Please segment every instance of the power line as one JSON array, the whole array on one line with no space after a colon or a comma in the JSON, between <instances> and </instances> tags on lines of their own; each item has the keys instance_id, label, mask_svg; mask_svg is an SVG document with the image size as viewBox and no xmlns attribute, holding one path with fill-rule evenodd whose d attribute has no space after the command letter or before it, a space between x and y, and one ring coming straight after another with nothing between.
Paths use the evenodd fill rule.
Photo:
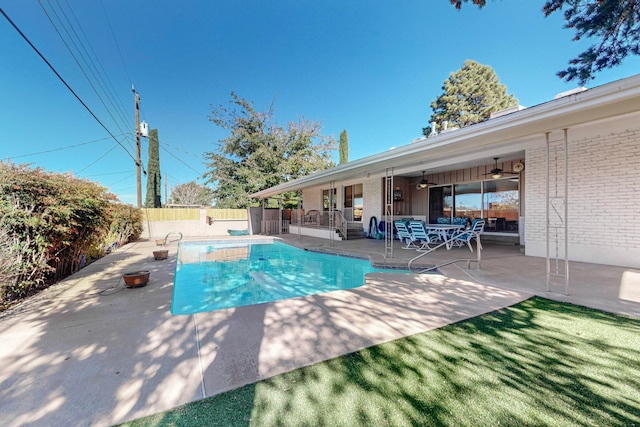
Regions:
<instances>
[{"instance_id":1,"label":"power line","mask_svg":"<svg viewBox=\"0 0 640 427\"><path fill-rule=\"evenodd\" d=\"M171 152L165 148L161 145L159 140L159 147L161 148L177 160L181 163L185 165L187 167L201 176L203 175L203 173L199 171L198 171L182 160L176 156Z\"/></svg>"},{"instance_id":2,"label":"power line","mask_svg":"<svg viewBox=\"0 0 640 427\"><path fill-rule=\"evenodd\" d=\"M201 159L202 159L202 157L198 155L196 155L178 147L173 146L165 142L163 142L163 144L174 149L174 150L179 151L196 158Z\"/></svg>"},{"instance_id":3,"label":"power line","mask_svg":"<svg viewBox=\"0 0 640 427\"><path fill-rule=\"evenodd\" d=\"M125 177L114 182L108 185L110 187L123 181L128 180L134 176L134 175L135 174L131 173Z\"/></svg>"},{"instance_id":4,"label":"power line","mask_svg":"<svg viewBox=\"0 0 640 427\"><path fill-rule=\"evenodd\" d=\"M88 165L83 168L77 172L75 173L79 174L93 165L104 158L107 155L116 148L115 144L114 146L102 155Z\"/></svg>"},{"instance_id":5,"label":"power line","mask_svg":"<svg viewBox=\"0 0 640 427\"><path fill-rule=\"evenodd\" d=\"M85 177L93 177L111 175L117 175L127 173L127 174L131 174L131 172L129 171L120 171L118 172L112 172L99 174L85 175Z\"/></svg>"},{"instance_id":6,"label":"power line","mask_svg":"<svg viewBox=\"0 0 640 427\"><path fill-rule=\"evenodd\" d=\"M99 71L96 76L97 68L91 57L64 11L56 0L61 13L67 22L66 26L55 9L48 0L47 1L52 12L66 34L68 39L86 66L86 70L80 62L74 51L60 31L58 27L40 0L37 0L41 8L49 20L50 23L87 81L97 97L100 101L118 129L122 134L124 132L91 79L87 73L87 69L100 88L108 97L109 92L103 87L104 79L102 79L103 83L100 82ZM75 39L68 30L67 24L75 36ZM117 107L111 99L109 100L117 111ZM78 43L74 40L78 39Z\"/></svg>"},{"instance_id":7,"label":"power line","mask_svg":"<svg viewBox=\"0 0 640 427\"><path fill-rule=\"evenodd\" d=\"M66 3L69 10L81 32L89 47L91 52L95 58L102 73L98 72L99 76L104 77L103 81L106 80L105 85L111 91L107 91L111 96L113 104L119 114L121 119L127 128L129 123L127 115L125 112L124 104L122 104L122 99L118 100L115 94L116 92L113 84L109 78L109 76L94 49L75 14L68 0L66 2ZM62 10L62 7L58 7ZM73 25L71 25L72 29Z\"/></svg>"},{"instance_id":8,"label":"power line","mask_svg":"<svg viewBox=\"0 0 640 427\"><path fill-rule=\"evenodd\" d=\"M129 80L129 82L133 82L133 81L130 76L124 60L116 37L114 31L103 3L102 0L100 0L100 3L104 14L108 25L110 30L117 50L127 77Z\"/></svg>"},{"instance_id":9,"label":"power line","mask_svg":"<svg viewBox=\"0 0 640 427\"><path fill-rule=\"evenodd\" d=\"M27 154L15 156L9 156L9 158L13 159L33 156L36 155L44 154L52 152L62 151L68 149L86 145L91 144L105 140L110 139L108 136L103 138L86 142L72 145L53 149ZM122 136L121 134L117 136Z\"/></svg>"},{"instance_id":10,"label":"power line","mask_svg":"<svg viewBox=\"0 0 640 427\"><path fill-rule=\"evenodd\" d=\"M187 181L186 183L179 179L171 175L165 173L166 177L172 181L176 183L175 184L170 186L170 188L172 188L178 185L183 185L189 182L193 182L197 183L198 180L202 178L201 177L197 177L194 179Z\"/></svg>"},{"instance_id":11,"label":"power line","mask_svg":"<svg viewBox=\"0 0 640 427\"><path fill-rule=\"evenodd\" d=\"M131 154L94 113L69 85L51 64L22 31L17 26L4 11L0 6L0 12L10 24L48 66L65 86L91 115L96 120L118 145L120 145L125 151L134 161L138 165L137 160Z\"/></svg>"}]
</instances>

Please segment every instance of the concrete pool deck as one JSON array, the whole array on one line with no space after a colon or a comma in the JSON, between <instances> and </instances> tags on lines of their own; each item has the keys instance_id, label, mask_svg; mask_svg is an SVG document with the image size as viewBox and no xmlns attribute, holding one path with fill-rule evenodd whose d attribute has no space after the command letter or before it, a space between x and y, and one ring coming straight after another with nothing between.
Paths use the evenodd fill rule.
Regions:
<instances>
[{"instance_id":1,"label":"concrete pool deck","mask_svg":"<svg viewBox=\"0 0 640 427\"><path fill-rule=\"evenodd\" d=\"M107 426L159 412L281 373L371 346L452 323L513 304L536 295L640 318L640 271L632 269L571 262L569 295L564 295L564 284L553 285L552 292L546 292L545 259L525 257L517 247L484 244L482 270L464 268L464 264L446 266L438 275L370 274L364 287L239 308L192 315L171 316L170 309L177 244L168 245L169 259L154 261L155 241L141 241L126 245L0 317L0 418L5 426ZM383 261L384 242L369 239L330 243L319 239L282 236L289 243L310 249L357 254ZM150 283L142 288L126 289L121 282L122 273L150 269ZM427 263L450 258L470 258L468 248L438 251ZM398 241L392 263L405 263L417 252L401 249Z\"/></svg>"}]
</instances>

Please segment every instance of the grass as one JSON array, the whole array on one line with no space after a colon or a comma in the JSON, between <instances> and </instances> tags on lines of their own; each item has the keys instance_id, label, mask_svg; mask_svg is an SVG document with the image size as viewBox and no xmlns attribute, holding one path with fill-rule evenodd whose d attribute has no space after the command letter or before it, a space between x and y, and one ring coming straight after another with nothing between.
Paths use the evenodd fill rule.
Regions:
<instances>
[{"instance_id":1,"label":"grass","mask_svg":"<svg viewBox=\"0 0 640 427\"><path fill-rule=\"evenodd\" d=\"M241 388L124 424L124 426L472 426L520 425L539 426L640 426L640 320L628 318L536 297L511 307L431 331L401 339L267 379Z\"/></svg>"}]
</instances>

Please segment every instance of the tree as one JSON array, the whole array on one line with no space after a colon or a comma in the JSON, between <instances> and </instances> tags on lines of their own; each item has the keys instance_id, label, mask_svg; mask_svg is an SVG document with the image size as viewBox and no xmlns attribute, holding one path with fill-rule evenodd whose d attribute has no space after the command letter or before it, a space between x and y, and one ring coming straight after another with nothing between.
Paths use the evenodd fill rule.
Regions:
<instances>
[{"instance_id":1,"label":"tree","mask_svg":"<svg viewBox=\"0 0 640 427\"><path fill-rule=\"evenodd\" d=\"M344 130L340 133L339 140L339 164L343 164L348 162L349 153L348 140L348 135L346 130Z\"/></svg>"},{"instance_id":2,"label":"tree","mask_svg":"<svg viewBox=\"0 0 640 427\"><path fill-rule=\"evenodd\" d=\"M171 203L186 205L192 205L211 206L214 199L213 191L208 187L197 184L194 180L185 184L182 184L172 187L171 196Z\"/></svg>"},{"instance_id":3,"label":"tree","mask_svg":"<svg viewBox=\"0 0 640 427\"><path fill-rule=\"evenodd\" d=\"M508 95L506 86L499 83L499 79L491 67L483 65L471 60L466 60L460 70L450 74L449 78L445 80L442 88L444 93L431 103L433 113L430 118L430 123L436 123L436 131L442 131L445 120L450 125L456 127L463 127L486 120L492 112L499 111L517 105L518 101L512 94ZM431 124L423 129L423 134L428 137L432 131Z\"/></svg>"},{"instance_id":4,"label":"tree","mask_svg":"<svg viewBox=\"0 0 640 427\"><path fill-rule=\"evenodd\" d=\"M606 68L611 68L617 66L629 55L640 55L640 1L636 0L547 0L541 10L546 17L557 11L563 11L565 22L564 28L575 29L574 42L585 37L599 40L574 58L569 61L569 66L564 70L557 72L559 77L568 81L577 80L581 85L594 78L594 74ZM463 2L469 2L469 0L449 0L457 9L461 8ZM486 0L471 0L482 9L486 4Z\"/></svg>"},{"instance_id":5,"label":"tree","mask_svg":"<svg viewBox=\"0 0 640 427\"><path fill-rule=\"evenodd\" d=\"M209 118L216 125L231 132L228 137L218 142L216 151L208 152L204 154L208 171L204 174L205 182L214 186L213 192L217 208L243 208L259 205L258 201L251 198L250 194L333 166L331 159L331 150L335 150L335 142L331 137L321 136L321 123L300 119L296 122L290 121L286 127L278 125L274 118L273 102L265 112L259 112L254 109L253 104L231 92L231 109L221 106L212 109L212 114ZM298 200L296 192L283 195L286 207L297 206Z\"/></svg>"},{"instance_id":6,"label":"tree","mask_svg":"<svg viewBox=\"0 0 640 427\"><path fill-rule=\"evenodd\" d=\"M159 148L158 129L151 129L149 132L149 141L147 173L147 181L146 194L144 206L148 208L157 208L161 207L161 178L159 158Z\"/></svg>"}]
</instances>

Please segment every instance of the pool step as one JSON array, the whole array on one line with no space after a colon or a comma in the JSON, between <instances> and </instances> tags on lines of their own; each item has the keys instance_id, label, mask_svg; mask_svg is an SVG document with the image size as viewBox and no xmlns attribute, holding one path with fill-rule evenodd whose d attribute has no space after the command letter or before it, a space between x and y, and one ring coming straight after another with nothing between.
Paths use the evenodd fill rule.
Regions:
<instances>
[{"instance_id":1,"label":"pool step","mask_svg":"<svg viewBox=\"0 0 640 427\"><path fill-rule=\"evenodd\" d=\"M359 223L349 223L347 229L347 240L363 239L367 237L362 224L358 222ZM337 232L342 237L341 233Z\"/></svg>"}]
</instances>

